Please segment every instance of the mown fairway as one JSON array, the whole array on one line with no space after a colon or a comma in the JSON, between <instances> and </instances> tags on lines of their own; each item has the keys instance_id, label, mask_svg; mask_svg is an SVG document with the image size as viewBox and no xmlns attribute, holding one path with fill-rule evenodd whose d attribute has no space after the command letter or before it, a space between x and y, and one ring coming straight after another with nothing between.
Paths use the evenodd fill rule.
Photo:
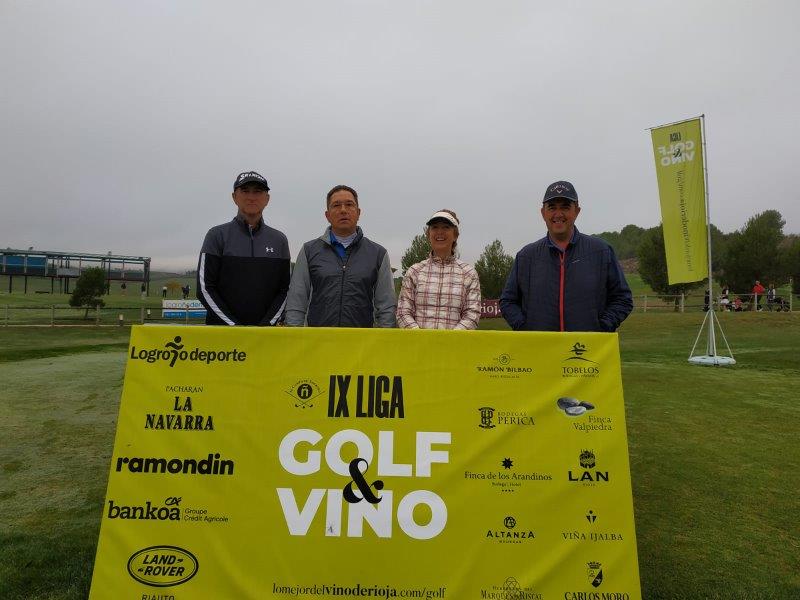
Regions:
<instances>
[{"instance_id":1,"label":"mown fairway","mask_svg":"<svg viewBox=\"0 0 800 600\"><path fill-rule=\"evenodd\" d=\"M644 598L738 598L743 599L800 598L800 524L797 495L800 487L800 406L800 315L757 313L720 315L740 365L726 369L688 366L686 359L703 313L632 315L621 330L623 369L641 577ZM9 328L0 328L0 598L84 598L88 592L112 446L128 336L128 328ZM504 328L499 320L484 321L485 328Z\"/></svg>"}]
</instances>

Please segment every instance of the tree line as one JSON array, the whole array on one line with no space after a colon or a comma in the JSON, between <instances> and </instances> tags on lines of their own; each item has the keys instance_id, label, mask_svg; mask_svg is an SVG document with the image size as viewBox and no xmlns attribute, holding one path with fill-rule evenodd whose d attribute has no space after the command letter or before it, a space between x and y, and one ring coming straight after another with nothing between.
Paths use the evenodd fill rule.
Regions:
<instances>
[{"instance_id":1,"label":"tree line","mask_svg":"<svg viewBox=\"0 0 800 600\"><path fill-rule=\"evenodd\" d=\"M750 218L742 228L730 233L724 233L711 224L713 278L719 283L728 286L733 293L746 293L752 288L755 280L760 280L763 284L774 283L778 286L785 284L792 278L794 283L793 293L800 293L800 235L782 233L786 222L777 210L767 210ZM596 235L611 245L620 260L637 258L639 275L659 295L678 295L703 286L704 282L668 286L662 225L646 229L630 224L618 232L603 232ZM499 298L514 259L505 252L500 240L495 240L486 246L475 264L480 280L482 296L487 299ZM430 245L425 235L420 234L414 237L409 247L402 256L401 265L403 275L410 266L427 258L430 253Z\"/></svg>"},{"instance_id":2,"label":"tree line","mask_svg":"<svg viewBox=\"0 0 800 600\"><path fill-rule=\"evenodd\" d=\"M800 235L782 233L786 222L777 210L767 210L752 216L741 229L725 234L712 224L711 230L714 279L721 285L727 285L733 293L748 293L756 279L764 284L775 283L778 287L793 279L793 293L800 294ZM704 282L674 285L668 284L662 225L646 229L630 224L618 232L603 232L596 235L611 245L620 260L638 258L638 271L643 281L659 295L681 295L703 286ZM506 253L500 240L496 239L486 246L474 266L479 276L482 296L486 299L499 299L514 258ZM78 280L69 305L88 308L103 307L102 296L107 285L102 268L92 268L84 271ZM430 243L424 233L414 237L400 260L403 275L410 266L427 258L431 253Z\"/></svg>"},{"instance_id":3,"label":"tree line","mask_svg":"<svg viewBox=\"0 0 800 600\"><path fill-rule=\"evenodd\" d=\"M713 277L718 284L728 286L732 293L748 293L757 279L765 285L772 282L778 287L793 279L793 293L800 293L800 235L784 233L785 220L777 210L767 210L751 217L741 229L725 234L712 224L710 228L711 234ZM620 259L637 257L640 277L657 293L665 295L686 293L707 283L701 282L669 286L668 282L662 225L645 230L630 224L618 232L603 232L597 236L612 244Z\"/></svg>"}]
</instances>

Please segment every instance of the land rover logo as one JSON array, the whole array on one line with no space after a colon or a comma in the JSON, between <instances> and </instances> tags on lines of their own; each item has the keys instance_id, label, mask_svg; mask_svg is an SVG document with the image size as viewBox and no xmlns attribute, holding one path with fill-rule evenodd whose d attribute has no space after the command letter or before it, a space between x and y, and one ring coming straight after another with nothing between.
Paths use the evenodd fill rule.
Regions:
<instances>
[{"instance_id":1,"label":"land rover logo","mask_svg":"<svg viewBox=\"0 0 800 600\"><path fill-rule=\"evenodd\" d=\"M127 564L128 571L132 578L146 585L157 587L168 587L182 584L189 580L197 573L199 566L197 558L190 551L174 546L151 546L138 551L131 556Z\"/></svg>"}]
</instances>

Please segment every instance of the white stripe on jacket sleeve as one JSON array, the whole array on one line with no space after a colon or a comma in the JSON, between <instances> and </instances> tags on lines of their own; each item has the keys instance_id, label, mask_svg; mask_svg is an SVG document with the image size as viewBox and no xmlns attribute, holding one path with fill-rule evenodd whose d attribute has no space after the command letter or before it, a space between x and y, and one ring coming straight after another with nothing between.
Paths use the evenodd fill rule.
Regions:
<instances>
[{"instance_id":1,"label":"white stripe on jacket sleeve","mask_svg":"<svg viewBox=\"0 0 800 600\"><path fill-rule=\"evenodd\" d=\"M201 253L201 256L199 270L199 278L201 293L208 304L216 315L226 323L231 326L236 325L218 306L214 301L210 294L208 293L205 282L205 259L206 253Z\"/></svg>"}]
</instances>

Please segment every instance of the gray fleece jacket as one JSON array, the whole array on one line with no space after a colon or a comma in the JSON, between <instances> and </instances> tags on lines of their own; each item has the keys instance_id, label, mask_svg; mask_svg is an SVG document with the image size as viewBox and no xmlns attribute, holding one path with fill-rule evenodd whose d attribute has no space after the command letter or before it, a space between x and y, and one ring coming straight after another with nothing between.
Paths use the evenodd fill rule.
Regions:
<instances>
[{"instance_id":1,"label":"gray fleece jacket","mask_svg":"<svg viewBox=\"0 0 800 600\"><path fill-rule=\"evenodd\" d=\"M330 226L320 237L305 243L298 255L294 268L287 297L285 323L292 326L343 327L395 327L396 298L388 254L384 248L364 236L359 226L355 240L345 249L345 257L341 259L331 244Z\"/></svg>"}]
</instances>

